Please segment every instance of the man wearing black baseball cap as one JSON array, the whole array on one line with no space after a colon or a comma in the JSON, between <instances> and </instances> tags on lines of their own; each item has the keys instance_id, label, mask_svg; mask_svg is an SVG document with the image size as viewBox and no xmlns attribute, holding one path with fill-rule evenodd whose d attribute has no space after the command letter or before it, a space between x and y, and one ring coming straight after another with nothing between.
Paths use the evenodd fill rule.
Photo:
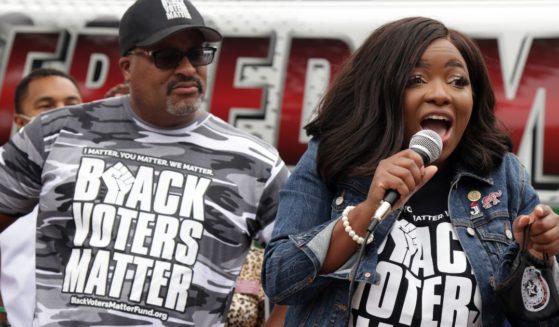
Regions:
<instances>
[{"instance_id":1,"label":"man wearing black baseball cap","mask_svg":"<svg viewBox=\"0 0 559 327\"><path fill-rule=\"evenodd\" d=\"M196 30L202 33L204 40L208 42L219 42L222 38L221 34L216 30L206 26L203 18L197 10L190 2L181 0L173 1L168 1L138 0L129 8L123 16L120 23L119 37L120 41L120 53L124 56L131 50L137 47L145 47L153 45L174 33L187 30Z\"/></svg>"},{"instance_id":2,"label":"man wearing black baseball cap","mask_svg":"<svg viewBox=\"0 0 559 327\"><path fill-rule=\"evenodd\" d=\"M156 125L166 127L176 126L195 119L201 113L198 109L206 89L207 71L206 66L213 60L216 49L204 44L221 41L222 37L218 31L205 25L204 19L198 11L189 1L177 0L137 0L124 14L119 25L119 45L121 54L120 65L126 81L130 84L132 108L141 118ZM162 106L162 101L166 102L167 111L153 110Z\"/></svg>"},{"instance_id":3,"label":"man wearing black baseball cap","mask_svg":"<svg viewBox=\"0 0 559 327\"><path fill-rule=\"evenodd\" d=\"M274 147L201 109L207 83L207 65L213 61L216 49L210 45L221 40L221 34L205 24L201 15L190 2L182 0L137 0L123 15L120 25L120 68L129 87L129 94L51 111L34 120L0 149L0 230L40 203L37 219L37 254L36 263L37 299L34 325L81 326L223 326L236 279L252 242L267 243L270 239L276 212L279 192L288 177L288 170Z\"/></svg>"}]
</instances>

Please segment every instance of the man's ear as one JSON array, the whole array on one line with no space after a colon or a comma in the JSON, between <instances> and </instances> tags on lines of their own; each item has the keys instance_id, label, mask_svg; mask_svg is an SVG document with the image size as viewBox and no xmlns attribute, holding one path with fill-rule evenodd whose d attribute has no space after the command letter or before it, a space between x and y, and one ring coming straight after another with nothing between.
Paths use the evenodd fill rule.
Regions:
<instances>
[{"instance_id":1,"label":"man's ear","mask_svg":"<svg viewBox=\"0 0 559 327\"><path fill-rule=\"evenodd\" d=\"M14 117L14 122L18 129L20 129L27 124L27 120L19 116L20 115L15 114Z\"/></svg>"},{"instance_id":2,"label":"man's ear","mask_svg":"<svg viewBox=\"0 0 559 327\"><path fill-rule=\"evenodd\" d=\"M120 69L125 81L127 82L129 80L130 76L130 70L131 62L129 57L121 57L119 60L119 65Z\"/></svg>"}]
</instances>

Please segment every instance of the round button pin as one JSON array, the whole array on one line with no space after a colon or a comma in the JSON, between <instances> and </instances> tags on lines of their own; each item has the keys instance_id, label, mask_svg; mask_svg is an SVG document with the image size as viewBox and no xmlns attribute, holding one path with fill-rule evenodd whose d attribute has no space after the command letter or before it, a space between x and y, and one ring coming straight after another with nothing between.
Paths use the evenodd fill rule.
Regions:
<instances>
[{"instance_id":1,"label":"round button pin","mask_svg":"<svg viewBox=\"0 0 559 327\"><path fill-rule=\"evenodd\" d=\"M479 191L475 190L468 192L467 198L472 202L475 202L479 200L481 197L481 193Z\"/></svg>"},{"instance_id":2,"label":"round button pin","mask_svg":"<svg viewBox=\"0 0 559 327\"><path fill-rule=\"evenodd\" d=\"M344 199L342 196L338 196L335 200L335 204L337 205L341 205L343 203Z\"/></svg>"},{"instance_id":3,"label":"round button pin","mask_svg":"<svg viewBox=\"0 0 559 327\"><path fill-rule=\"evenodd\" d=\"M506 237L510 240L514 237L513 236L512 231L507 229L505 232Z\"/></svg>"}]
</instances>

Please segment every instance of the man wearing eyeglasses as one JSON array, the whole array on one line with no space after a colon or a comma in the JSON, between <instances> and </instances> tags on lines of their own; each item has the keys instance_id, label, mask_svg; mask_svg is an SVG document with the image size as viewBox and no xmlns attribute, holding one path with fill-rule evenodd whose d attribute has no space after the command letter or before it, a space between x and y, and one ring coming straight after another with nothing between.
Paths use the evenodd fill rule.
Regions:
<instances>
[{"instance_id":1,"label":"man wearing eyeglasses","mask_svg":"<svg viewBox=\"0 0 559 327\"><path fill-rule=\"evenodd\" d=\"M207 88L207 66L214 59L215 49L209 45L221 41L220 33L204 24L203 18L190 2L181 0L137 0L122 16L119 31L121 57L119 64L129 89L129 95L114 97L46 113L35 119L0 149L0 223L5 225L39 204L37 232L37 302L34 325L105 326L222 326L242 263L253 240L266 243L270 238L277 205L277 193L287 179L288 170L274 148L256 137L235 128L200 108Z\"/></svg>"}]
</instances>

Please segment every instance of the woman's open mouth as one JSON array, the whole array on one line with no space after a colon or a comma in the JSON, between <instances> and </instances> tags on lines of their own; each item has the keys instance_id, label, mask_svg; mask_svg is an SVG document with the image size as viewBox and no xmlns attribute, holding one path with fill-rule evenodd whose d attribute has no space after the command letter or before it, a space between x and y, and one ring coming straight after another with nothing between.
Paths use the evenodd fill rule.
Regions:
<instances>
[{"instance_id":1,"label":"woman's open mouth","mask_svg":"<svg viewBox=\"0 0 559 327\"><path fill-rule=\"evenodd\" d=\"M444 142L448 137L450 133L452 126L452 119L446 116L433 114L426 117L422 120L420 124L423 129L429 129L435 131L441 138Z\"/></svg>"}]
</instances>

